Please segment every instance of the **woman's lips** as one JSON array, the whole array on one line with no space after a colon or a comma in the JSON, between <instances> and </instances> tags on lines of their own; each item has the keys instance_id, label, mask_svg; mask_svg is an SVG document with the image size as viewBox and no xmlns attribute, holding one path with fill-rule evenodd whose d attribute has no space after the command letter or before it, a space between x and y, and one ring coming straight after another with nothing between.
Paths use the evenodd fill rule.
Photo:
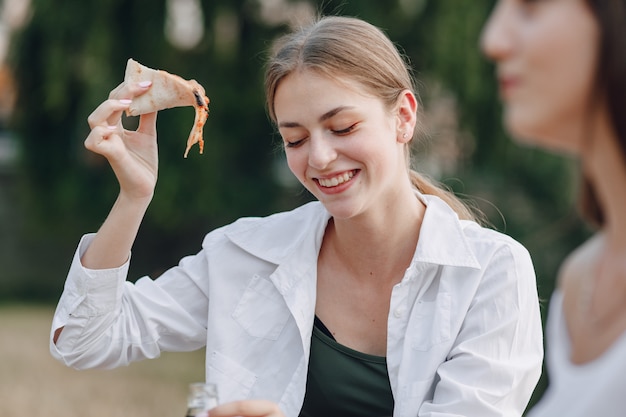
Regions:
<instances>
[{"instance_id":1,"label":"woman's lips","mask_svg":"<svg viewBox=\"0 0 626 417\"><path fill-rule=\"evenodd\" d=\"M500 95L504 99L511 95L511 91L519 85L519 79L515 77L509 76L503 76L498 79Z\"/></svg>"},{"instance_id":2,"label":"woman's lips","mask_svg":"<svg viewBox=\"0 0 626 417\"><path fill-rule=\"evenodd\" d=\"M321 187L334 187L341 184L347 182L354 177L356 171L346 171L346 172L336 175L324 178L318 178L317 180Z\"/></svg>"},{"instance_id":3,"label":"woman's lips","mask_svg":"<svg viewBox=\"0 0 626 417\"><path fill-rule=\"evenodd\" d=\"M346 171L321 178L314 178L314 180L322 191L326 193L335 193L340 192L347 188L351 183L353 178L358 174L358 170L353 170L349 171Z\"/></svg>"}]
</instances>

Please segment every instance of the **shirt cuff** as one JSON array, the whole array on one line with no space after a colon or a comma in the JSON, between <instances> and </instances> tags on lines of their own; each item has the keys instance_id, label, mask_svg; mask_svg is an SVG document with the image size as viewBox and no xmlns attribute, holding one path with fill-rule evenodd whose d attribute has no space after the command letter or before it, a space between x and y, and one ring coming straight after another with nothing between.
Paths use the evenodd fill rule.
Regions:
<instances>
[{"instance_id":1,"label":"shirt cuff","mask_svg":"<svg viewBox=\"0 0 626 417\"><path fill-rule=\"evenodd\" d=\"M69 316L82 317L94 317L115 310L119 305L122 295L124 283L127 277L130 261L130 255L124 264L115 268L94 270L84 267L81 262L81 258L93 240L95 234L87 234L82 237L73 258L62 295L58 305L58 309L55 319ZM56 323L61 325L65 323Z\"/></svg>"}]
</instances>

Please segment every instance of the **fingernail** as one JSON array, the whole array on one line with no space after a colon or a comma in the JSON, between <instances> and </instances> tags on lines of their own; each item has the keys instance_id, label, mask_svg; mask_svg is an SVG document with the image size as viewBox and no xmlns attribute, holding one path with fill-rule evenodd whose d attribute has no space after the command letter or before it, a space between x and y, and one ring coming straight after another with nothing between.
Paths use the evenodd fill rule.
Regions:
<instances>
[{"instance_id":1,"label":"fingernail","mask_svg":"<svg viewBox=\"0 0 626 417\"><path fill-rule=\"evenodd\" d=\"M116 130L117 128L117 126L113 125L109 125L106 127L110 130Z\"/></svg>"},{"instance_id":2,"label":"fingernail","mask_svg":"<svg viewBox=\"0 0 626 417\"><path fill-rule=\"evenodd\" d=\"M121 99L118 101L122 104L126 105L132 103L132 100L128 99Z\"/></svg>"},{"instance_id":3,"label":"fingernail","mask_svg":"<svg viewBox=\"0 0 626 417\"><path fill-rule=\"evenodd\" d=\"M151 81L142 81L138 83L139 86L143 88L145 88L149 87L152 83Z\"/></svg>"}]
</instances>

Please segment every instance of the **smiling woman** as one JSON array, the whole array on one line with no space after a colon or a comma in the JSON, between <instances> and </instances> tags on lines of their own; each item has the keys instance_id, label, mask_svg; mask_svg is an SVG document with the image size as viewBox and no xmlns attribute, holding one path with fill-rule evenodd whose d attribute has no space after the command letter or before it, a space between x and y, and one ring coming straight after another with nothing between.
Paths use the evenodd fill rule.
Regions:
<instances>
[{"instance_id":1,"label":"smiling woman","mask_svg":"<svg viewBox=\"0 0 626 417\"><path fill-rule=\"evenodd\" d=\"M411 187L406 165L405 146L412 134L416 120L416 98L408 90L398 104L400 116L396 124L388 116L383 104L377 97L364 95L359 88L339 78L331 79L310 70L300 70L285 77L276 89L274 107L280 133L285 143L285 150L288 164L292 172L315 197L324 204L335 220L359 216L363 213L384 219L385 202L403 200L403 190ZM413 200L413 196L409 194L406 198Z\"/></svg>"},{"instance_id":2,"label":"smiling woman","mask_svg":"<svg viewBox=\"0 0 626 417\"><path fill-rule=\"evenodd\" d=\"M210 411L210 416L344 416L427 415L521 416L540 374L543 355L539 309L533 266L528 252L516 240L476 223L472 212L453 194L433 184L409 166L409 145L418 130L419 103L408 66L388 37L377 27L354 17L326 17L281 38L270 55L266 73L267 108L280 133L290 171L318 200L265 218L244 218L208 233L200 250L154 280L144 276L133 284L126 282L131 247L156 185L158 162L154 114L143 116L137 131L123 130L119 118L130 102L150 87L124 82L89 117L91 129L85 145L108 159L120 184L120 195L98 233L84 236L79 244L52 324L50 350L56 358L76 368L111 368L158 356L165 351L186 351L206 347L206 381L217 385L222 405Z\"/></svg>"}]
</instances>

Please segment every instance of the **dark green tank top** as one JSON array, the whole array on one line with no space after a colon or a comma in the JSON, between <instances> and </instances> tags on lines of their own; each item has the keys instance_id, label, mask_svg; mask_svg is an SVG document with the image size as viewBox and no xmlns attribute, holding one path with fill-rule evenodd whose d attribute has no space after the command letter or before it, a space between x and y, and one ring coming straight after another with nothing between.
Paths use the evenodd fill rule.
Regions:
<instances>
[{"instance_id":1,"label":"dark green tank top","mask_svg":"<svg viewBox=\"0 0 626 417\"><path fill-rule=\"evenodd\" d=\"M389 380L385 357L376 356L362 353L337 343L322 323L316 317L311 344L311 349L305 398L299 417L383 417L392 415L394 403Z\"/></svg>"}]
</instances>

